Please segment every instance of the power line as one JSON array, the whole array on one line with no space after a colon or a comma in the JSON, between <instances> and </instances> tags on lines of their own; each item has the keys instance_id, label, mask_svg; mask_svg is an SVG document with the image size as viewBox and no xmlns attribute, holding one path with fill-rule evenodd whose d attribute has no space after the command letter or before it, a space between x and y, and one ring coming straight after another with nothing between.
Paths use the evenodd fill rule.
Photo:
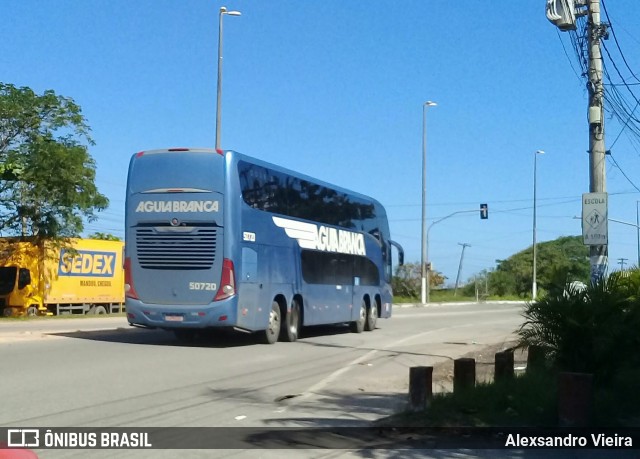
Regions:
<instances>
[{"instance_id":1,"label":"power line","mask_svg":"<svg viewBox=\"0 0 640 459\"><path fill-rule=\"evenodd\" d=\"M605 0L601 0L602 5L609 25L609 30L610 30L615 42L619 52L627 68L631 73L631 74L640 84L640 80L635 74L629 65L620 46L615 33L612 22L610 20L606 6Z\"/></svg>"},{"instance_id":2,"label":"power line","mask_svg":"<svg viewBox=\"0 0 640 459\"><path fill-rule=\"evenodd\" d=\"M610 158L614 164L626 179L634 188L640 192L640 188L638 188L622 169L618 164L617 162L611 153L609 155Z\"/></svg>"}]
</instances>

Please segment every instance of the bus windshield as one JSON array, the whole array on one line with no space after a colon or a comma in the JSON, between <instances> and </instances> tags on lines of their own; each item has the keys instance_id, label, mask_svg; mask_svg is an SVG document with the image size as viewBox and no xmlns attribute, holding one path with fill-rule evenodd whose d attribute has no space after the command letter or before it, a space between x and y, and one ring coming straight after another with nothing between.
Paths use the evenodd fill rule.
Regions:
<instances>
[{"instance_id":1,"label":"bus windshield","mask_svg":"<svg viewBox=\"0 0 640 459\"><path fill-rule=\"evenodd\" d=\"M175 151L176 152L147 153L137 156L130 166L129 193L149 192L170 189L184 189L196 191L221 191L223 175L223 159L221 155L209 152Z\"/></svg>"}]
</instances>

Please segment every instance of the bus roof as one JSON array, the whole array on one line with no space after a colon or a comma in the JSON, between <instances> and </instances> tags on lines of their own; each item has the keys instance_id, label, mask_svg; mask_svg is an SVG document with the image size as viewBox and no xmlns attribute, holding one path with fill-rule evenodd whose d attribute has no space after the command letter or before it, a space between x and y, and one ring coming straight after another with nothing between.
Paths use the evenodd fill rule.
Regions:
<instances>
[{"instance_id":1,"label":"bus roof","mask_svg":"<svg viewBox=\"0 0 640 459\"><path fill-rule=\"evenodd\" d=\"M303 173L286 168L273 163L256 158L233 150L222 150L222 152L209 148L192 148L176 147L176 148L145 150L134 155L135 158L143 155L169 153L185 151L186 152L197 153L217 154L225 156L229 155L236 160L241 160L300 178L307 181L330 188L336 191L368 201L375 205L385 216L386 214L382 205L378 200L366 195L322 180L318 178L307 175Z\"/></svg>"}]
</instances>

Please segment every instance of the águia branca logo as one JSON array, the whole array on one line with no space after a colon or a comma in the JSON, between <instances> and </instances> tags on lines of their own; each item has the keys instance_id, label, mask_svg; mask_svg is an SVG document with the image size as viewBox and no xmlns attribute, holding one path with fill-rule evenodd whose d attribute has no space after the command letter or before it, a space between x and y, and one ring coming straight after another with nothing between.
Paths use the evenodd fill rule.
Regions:
<instances>
[{"instance_id":1,"label":"\u00e1guia branca logo","mask_svg":"<svg viewBox=\"0 0 640 459\"><path fill-rule=\"evenodd\" d=\"M319 226L315 224L297 221L274 216L272 219L277 226L283 228L286 234L291 238L296 239L301 247L307 249L313 249L323 251L365 256L366 252L365 243L363 234L325 226Z\"/></svg>"}]
</instances>

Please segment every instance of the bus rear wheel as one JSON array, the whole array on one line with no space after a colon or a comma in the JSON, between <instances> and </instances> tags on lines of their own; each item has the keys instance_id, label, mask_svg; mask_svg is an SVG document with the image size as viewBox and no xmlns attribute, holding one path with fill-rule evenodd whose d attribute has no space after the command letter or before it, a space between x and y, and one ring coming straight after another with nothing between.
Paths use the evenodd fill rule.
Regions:
<instances>
[{"instance_id":1,"label":"bus rear wheel","mask_svg":"<svg viewBox=\"0 0 640 459\"><path fill-rule=\"evenodd\" d=\"M377 306L378 305L374 304L370 306L372 307L367 308L366 319L365 326L364 327L365 331L373 331L376 327L377 320L378 316L378 311Z\"/></svg>"},{"instance_id":2,"label":"bus rear wheel","mask_svg":"<svg viewBox=\"0 0 640 459\"><path fill-rule=\"evenodd\" d=\"M360 309L359 316L358 320L354 321L350 323L350 328L352 332L357 333L362 333L365 327L366 318L367 314L367 308L366 303L363 298Z\"/></svg>"},{"instance_id":3,"label":"bus rear wheel","mask_svg":"<svg viewBox=\"0 0 640 459\"><path fill-rule=\"evenodd\" d=\"M260 333L260 341L265 344L272 344L276 343L280 334L281 324L281 319L280 306L275 300L272 304L271 310L269 314L269 319L267 329L261 332Z\"/></svg>"},{"instance_id":4,"label":"bus rear wheel","mask_svg":"<svg viewBox=\"0 0 640 459\"><path fill-rule=\"evenodd\" d=\"M284 326L281 330L281 341L292 342L296 341L299 337L300 330L301 326L301 311L300 306L297 300L293 300L290 311L287 313Z\"/></svg>"}]
</instances>

